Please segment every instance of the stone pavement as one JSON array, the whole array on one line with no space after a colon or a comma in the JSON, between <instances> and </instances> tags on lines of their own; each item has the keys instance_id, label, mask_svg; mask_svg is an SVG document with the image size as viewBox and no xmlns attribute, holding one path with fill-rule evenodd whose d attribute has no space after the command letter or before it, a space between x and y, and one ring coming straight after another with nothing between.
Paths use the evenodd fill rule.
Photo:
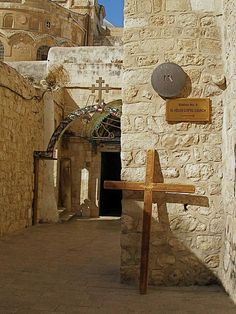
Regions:
<instances>
[{"instance_id":1,"label":"stone pavement","mask_svg":"<svg viewBox=\"0 0 236 314\"><path fill-rule=\"evenodd\" d=\"M0 314L57 314L92 313L97 314L128 313L183 314L236 314L236 308L225 293L218 287L163 288L150 288L147 296L140 296L137 287L119 284L119 260L120 256L119 239L120 220L74 220L66 224L50 225L40 225L11 236L0 241Z\"/></svg>"}]
</instances>

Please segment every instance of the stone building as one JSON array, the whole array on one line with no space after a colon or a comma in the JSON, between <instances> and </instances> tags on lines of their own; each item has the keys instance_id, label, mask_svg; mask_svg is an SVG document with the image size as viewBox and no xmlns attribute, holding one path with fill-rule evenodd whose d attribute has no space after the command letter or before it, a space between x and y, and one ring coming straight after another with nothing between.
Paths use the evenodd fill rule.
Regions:
<instances>
[{"instance_id":1,"label":"stone building","mask_svg":"<svg viewBox=\"0 0 236 314\"><path fill-rule=\"evenodd\" d=\"M97 102L98 84L102 84L104 101L108 108L122 109L121 127L119 118L105 112L92 115L86 114L74 121L58 141L56 149L58 160L39 160L38 202L38 221L58 221L58 206L85 216L97 216L101 214L120 214L121 206L115 213L107 211L108 207L121 202L121 194L103 194L103 179L119 179L120 165L122 181L143 181L145 176L146 149L157 149L163 180L170 183L193 184L197 187L195 196L166 193L157 194L153 205L149 281L156 285L205 285L220 281L236 302L236 277L235 154L235 52L235 2L231 0L145 0L126 0L125 7L124 47L122 48L120 30L103 27L104 10L94 0L92 14L86 5L87 1L51 1L48 10L53 6L58 9L58 17L71 11L76 20L70 21L72 28L89 18L92 22L84 29L93 39L82 44L70 34L56 33L52 36L68 40L69 47L59 47L58 42L53 44L46 62L9 62L16 70L1 62L0 91L2 102L0 115L4 122L1 126L0 181L1 204L0 229L3 234L31 225L33 192L33 151L45 151L54 130L69 113L79 108L87 108ZM169 62L175 63L182 67L188 77L186 86L178 97L199 99L206 98L211 100L211 119L209 123L181 122L169 123L166 119L166 100L154 91L150 82L153 71L158 65ZM121 277L123 281L136 281L138 277L142 223L143 195L132 192L123 192L121 243ZM2 29L2 38L9 38L11 31ZM35 1L25 1L16 6L21 8L29 2L37 8ZM5 49L10 51L8 39L1 39ZM97 47L77 47L81 45L108 45ZM36 60L36 48L31 56L28 60ZM10 6L7 1L1 1L3 7ZM21 30L28 39L29 26L26 31ZM19 61L21 58L11 58L5 61ZM31 79L22 78L18 72ZM37 1L43 5L47 1ZM45 25L44 19L40 25ZM121 166L119 157L121 152Z\"/></svg>"},{"instance_id":2,"label":"stone building","mask_svg":"<svg viewBox=\"0 0 236 314\"><path fill-rule=\"evenodd\" d=\"M99 5L96 0L90 1L85 0L83 1L61 1L33 0L11 1L0 1L0 60L5 61L24 61L47 60L48 52L50 48L55 46L64 47L89 46L100 43L107 34L106 21L104 22L105 11L103 6Z\"/></svg>"}]
</instances>

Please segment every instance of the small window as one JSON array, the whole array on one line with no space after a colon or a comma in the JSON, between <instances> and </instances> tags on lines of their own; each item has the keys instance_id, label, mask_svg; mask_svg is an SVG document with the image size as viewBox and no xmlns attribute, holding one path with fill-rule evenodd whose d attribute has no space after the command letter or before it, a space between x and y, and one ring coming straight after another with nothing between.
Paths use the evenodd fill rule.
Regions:
<instances>
[{"instance_id":1,"label":"small window","mask_svg":"<svg viewBox=\"0 0 236 314\"><path fill-rule=\"evenodd\" d=\"M46 26L49 30L51 27L51 22L50 21L46 21Z\"/></svg>"},{"instance_id":2,"label":"small window","mask_svg":"<svg viewBox=\"0 0 236 314\"><path fill-rule=\"evenodd\" d=\"M4 61L4 46L0 40L0 61Z\"/></svg>"},{"instance_id":3,"label":"small window","mask_svg":"<svg viewBox=\"0 0 236 314\"><path fill-rule=\"evenodd\" d=\"M48 54L50 47L48 46L42 46L38 48L37 53L37 61L41 61L45 60L43 61L47 60L48 56Z\"/></svg>"},{"instance_id":4,"label":"small window","mask_svg":"<svg viewBox=\"0 0 236 314\"><path fill-rule=\"evenodd\" d=\"M8 14L8 15L5 16L3 20L3 27L10 28L14 27L13 26L13 16Z\"/></svg>"}]
</instances>

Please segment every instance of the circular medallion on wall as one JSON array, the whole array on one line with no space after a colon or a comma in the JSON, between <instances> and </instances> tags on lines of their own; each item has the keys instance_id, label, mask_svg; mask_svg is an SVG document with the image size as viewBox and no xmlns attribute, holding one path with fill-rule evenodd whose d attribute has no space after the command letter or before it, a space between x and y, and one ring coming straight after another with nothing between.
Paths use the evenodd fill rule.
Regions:
<instances>
[{"instance_id":1,"label":"circular medallion on wall","mask_svg":"<svg viewBox=\"0 0 236 314\"><path fill-rule=\"evenodd\" d=\"M28 19L27 18L26 16L22 15L18 17L18 19L19 23L24 25L25 24L26 24Z\"/></svg>"},{"instance_id":2,"label":"circular medallion on wall","mask_svg":"<svg viewBox=\"0 0 236 314\"><path fill-rule=\"evenodd\" d=\"M152 75L151 82L154 89L161 97L167 98L171 98L178 97L185 86L187 78L187 75L182 68L178 65L174 63L164 63L159 65L154 71Z\"/></svg>"}]
</instances>

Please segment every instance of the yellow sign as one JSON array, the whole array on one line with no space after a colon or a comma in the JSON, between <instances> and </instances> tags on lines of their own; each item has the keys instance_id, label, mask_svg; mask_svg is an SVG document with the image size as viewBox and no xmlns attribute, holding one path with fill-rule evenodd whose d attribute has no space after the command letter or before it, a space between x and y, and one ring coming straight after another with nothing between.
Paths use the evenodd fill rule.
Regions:
<instances>
[{"instance_id":1,"label":"yellow sign","mask_svg":"<svg viewBox=\"0 0 236 314\"><path fill-rule=\"evenodd\" d=\"M208 122L208 124L211 120L211 100L208 98L197 99L191 98L180 98L178 99L171 99L167 101L166 105L166 120L169 122Z\"/></svg>"}]
</instances>

